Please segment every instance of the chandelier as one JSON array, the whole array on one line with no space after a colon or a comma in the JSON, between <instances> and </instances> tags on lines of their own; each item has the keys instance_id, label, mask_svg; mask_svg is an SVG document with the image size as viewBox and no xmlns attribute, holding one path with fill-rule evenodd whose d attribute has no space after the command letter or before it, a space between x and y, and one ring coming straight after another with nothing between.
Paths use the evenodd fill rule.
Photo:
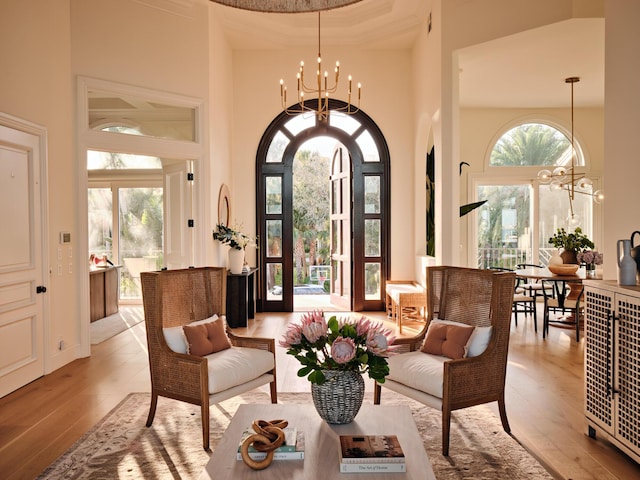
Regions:
<instances>
[{"instance_id":1,"label":"chandelier","mask_svg":"<svg viewBox=\"0 0 640 480\"><path fill-rule=\"evenodd\" d=\"M297 103L288 108L287 103L287 88L282 78L280 82L280 92L283 111L289 115L297 115L303 113L312 112L317 116L318 122L326 122L329 115L329 96L337 91L339 80L340 69L339 60L335 63L333 85L329 85L329 75L327 71L322 72L322 67L320 33L320 12L318 12L318 51L316 76L308 86L305 82L304 60L300 62L300 67L296 76L297 80ZM352 104L352 76L348 75L347 102L344 106L331 109L349 115L359 112L360 98L361 98L361 84L357 83L357 105ZM309 94L315 101L305 103L305 94Z\"/></svg>"},{"instance_id":2,"label":"chandelier","mask_svg":"<svg viewBox=\"0 0 640 480\"><path fill-rule=\"evenodd\" d=\"M571 151L571 160L570 167L558 166L552 171L545 169L538 172L538 179L541 183L548 184L552 190L567 190L569 198L569 215L567 219L568 225L575 227L580 223L578 217L575 213L573 203L576 193L590 195L595 203L600 204L604 199L604 193L600 190L592 191L593 182L583 173L576 172L576 152L574 138L574 84L580 81L580 77L569 77L564 80L571 85L571 137L570 141Z\"/></svg>"}]
</instances>

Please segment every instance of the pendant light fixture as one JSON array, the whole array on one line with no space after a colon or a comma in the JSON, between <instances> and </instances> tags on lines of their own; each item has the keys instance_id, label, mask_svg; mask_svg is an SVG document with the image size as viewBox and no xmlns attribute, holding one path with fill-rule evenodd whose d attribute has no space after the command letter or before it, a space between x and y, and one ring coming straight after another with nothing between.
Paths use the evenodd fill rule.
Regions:
<instances>
[{"instance_id":1,"label":"pendant light fixture","mask_svg":"<svg viewBox=\"0 0 640 480\"><path fill-rule=\"evenodd\" d=\"M318 50L316 75L311 84L305 83L305 66L303 61L300 62L300 67L296 76L297 82L297 103L291 106L287 106L287 88L282 78L280 82L280 94L283 111L290 115L297 115L303 113L312 112L317 116L318 122L326 122L329 115L329 101L330 95L335 93L338 88L340 73L340 63L336 61L333 78L333 84L329 84L329 75L327 71L322 72L321 42L320 19L320 12L318 12ZM357 83L357 94L353 95L352 84L352 76L348 76L347 101L344 107L331 109L346 114L358 113L361 95L361 84ZM305 100L305 95L309 95L311 101ZM354 105L351 100L357 101Z\"/></svg>"}]
</instances>

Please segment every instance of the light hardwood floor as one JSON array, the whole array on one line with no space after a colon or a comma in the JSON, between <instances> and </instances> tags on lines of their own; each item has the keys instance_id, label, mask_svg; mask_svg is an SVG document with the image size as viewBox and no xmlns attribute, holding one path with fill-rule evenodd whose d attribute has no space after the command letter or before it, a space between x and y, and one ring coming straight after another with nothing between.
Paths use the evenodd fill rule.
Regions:
<instances>
[{"instance_id":1,"label":"light hardwood floor","mask_svg":"<svg viewBox=\"0 0 640 480\"><path fill-rule=\"evenodd\" d=\"M93 347L91 357L78 360L0 399L0 471L4 479L27 479L34 478L116 405L130 392L150 391L144 324L139 324L129 330ZM640 479L640 466L602 439L595 441L584 435L583 398L583 342L576 343L573 331L552 328L547 340L534 333L532 323L521 318L518 327L512 326L506 394L507 411L514 437L555 472L560 479ZM287 324L300 314L261 313L244 329L236 329L239 334L253 334L279 338ZM296 376L298 363L278 347L277 361L278 389L282 392L310 391L307 381ZM409 324L402 332L409 336L412 331ZM369 315L386 321L383 313ZM371 381L367 379L367 389L371 390Z\"/></svg>"}]
</instances>

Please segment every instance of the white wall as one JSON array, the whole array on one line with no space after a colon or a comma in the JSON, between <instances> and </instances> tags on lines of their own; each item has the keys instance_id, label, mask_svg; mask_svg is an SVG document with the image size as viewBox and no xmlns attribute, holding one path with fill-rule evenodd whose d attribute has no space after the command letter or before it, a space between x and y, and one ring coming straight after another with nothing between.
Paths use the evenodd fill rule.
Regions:
<instances>
[{"instance_id":1,"label":"white wall","mask_svg":"<svg viewBox=\"0 0 640 480\"><path fill-rule=\"evenodd\" d=\"M637 212L638 198L638 179L640 179L640 164L637 141L640 130L640 95L636 80L640 74L640 57L637 53L640 42L640 2L633 0L606 0L605 23L605 73L606 77L605 94L605 192L606 198L604 204L604 278L617 279L616 245L617 239L628 239L634 230L640 230L640 220Z\"/></svg>"},{"instance_id":2,"label":"white wall","mask_svg":"<svg viewBox=\"0 0 640 480\"><path fill-rule=\"evenodd\" d=\"M48 130L48 183L49 231L42 234L49 244L48 259L50 264L57 261L58 234L62 231L72 232L73 262L77 262L78 244L76 235L74 166L73 91L70 76L70 11L69 2L64 0L53 2L45 0L3 0L0 4L0 61L2 73L0 77L0 111L43 126ZM45 369L52 371L76 357L75 349L78 338L78 300L76 295L79 280L74 273L69 273L66 264L61 276L51 273L47 281L47 297L50 305L48 349L52 356L45 359ZM60 352L56 344L59 337L66 342L66 349Z\"/></svg>"}]
</instances>

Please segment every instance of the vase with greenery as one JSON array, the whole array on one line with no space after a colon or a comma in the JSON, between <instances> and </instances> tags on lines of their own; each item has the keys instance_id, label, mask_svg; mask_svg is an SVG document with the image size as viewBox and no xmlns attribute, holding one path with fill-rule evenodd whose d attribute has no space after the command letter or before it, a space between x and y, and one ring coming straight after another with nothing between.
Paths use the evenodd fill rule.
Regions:
<instances>
[{"instance_id":1,"label":"vase with greenery","mask_svg":"<svg viewBox=\"0 0 640 480\"><path fill-rule=\"evenodd\" d=\"M574 231L569 233L563 228L558 228L556 233L548 240L550 244L557 248L563 248L563 251L561 255L564 263L578 263L577 254L587 249L593 249L595 245L582 231L581 227L576 227Z\"/></svg>"},{"instance_id":2,"label":"vase with greenery","mask_svg":"<svg viewBox=\"0 0 640 480\"><path fill-rule=\"evenodd\" d=\"M256 240L236 229L219 223L213 233L213 239L231 247L228 253L229 269L232 274L239 274L243 271L245 259L245 248L248 246L256 246Z\"/></svg>"},{"instance_id":3,"label":"vase with greenery","mask_svg":"<svg viewBox=\"0 0 640 480\"><path fill-rule=\"evenodd\" d=\"M218 224L213 232L213 239L219 241L224 244L229 245L232 249L241 250L245 249L248 246L256 246L256 240L236 229L222 224Z\"/></svg>"}]
</instances>

